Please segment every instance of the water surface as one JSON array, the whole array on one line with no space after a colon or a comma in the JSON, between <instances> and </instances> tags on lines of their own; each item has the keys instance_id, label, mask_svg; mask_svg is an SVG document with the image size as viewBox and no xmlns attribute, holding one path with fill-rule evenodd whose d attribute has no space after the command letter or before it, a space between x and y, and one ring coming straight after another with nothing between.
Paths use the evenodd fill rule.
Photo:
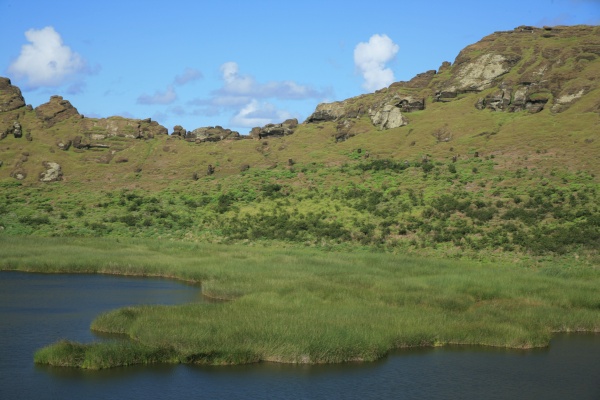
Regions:
<instances>
[{"instance_id":1,"label":"water surface","mask_svg":"<svg viewBox=\"0 0 600 400\"><path fill-rule=\"evenodd\" d=\"M138 399L161 398L188 399L259 399L276 398L321 399L600 399L600 334L557 335L548 348L524 351L474 347L452 347L399 351L382 360L372 363L353 363L337 365L289 365L270 363L222 367L175 365L136 366L94 371L33 365L33 354L36 349L64 338L85 342L100 340L89 329L91 321L101 312L127 305L140 304L177 304L202 300L199 288L168 280L87 275L53 275L0 272L0 399L54 399L63 398L108 399L117 398Z\"/></svg>"}]
</instances>

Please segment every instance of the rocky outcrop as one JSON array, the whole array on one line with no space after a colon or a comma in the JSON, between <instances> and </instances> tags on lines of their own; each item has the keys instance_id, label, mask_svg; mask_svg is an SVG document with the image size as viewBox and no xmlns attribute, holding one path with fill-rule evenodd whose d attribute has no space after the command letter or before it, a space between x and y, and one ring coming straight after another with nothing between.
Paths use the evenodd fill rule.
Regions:
<instances>
[{"instance_id":1,"label":"rocky outcrop","mask_svg":"<svg viewBox=\"0 0 600 400\"><path fill-rule=\"evenodd\" d=\"M99 119L91 118L84 118L81 122L81 128L85 136L90 140L94 141L103 140L115 136L120 137L140 139L151 139L157 136L168 134L168 129L149 118L141 120L124 118L117 116Z\"/></svg>"},{"instance_id":2,"label":"rocky outcrop","mask_svg":"<svg viewBox=\"0 0 600 400\"><path fill-rule=\"evenodd\" d=\"M61 96L52 96L48 102L39 106L34 109L37 117L42 121L43 126L47 128L53 126L57 123L73 117L82 118L84 117L79 114L76 108L72 106L68 100L64 100Z\"/></svg>"},{"instance_id":3,"label":"rocky outcrop","mask_svg":"<svg viewBox=\"0 0 600 400\"><path fill-rule=\"evenodd\" d=\"M0 133L0 140L5 138L9 135L13 135L15 139L16 138L21 138L23 135L23 130L21 125L18 121L14 121L13 124Z\"/></svg>"},{"instance_id":4,"label":"rocky outcrop","mask_svg":"<svg viewBox=\"0 0 600 400\"><path fill-rule=\"evenodd\" d=\"M224 128L220 126L213 127L204 127L195 129L192 131L187 133L186 140L196 142L194 143L213 142L225 140L236 140L241 138L239 132Z\"/></svg>"},{"instance_id":5,"label":"rocky outcrop","mask_svg":"<svg viewBox=\"0 0 600 400\"><path fill-rule=\"evenodd\" d=\"M400 88L426 88L430 84L432 80L436 75L436 70L430 70L423 73L418 74L409 81L402 81L396 82L391 84L389 88L391 89Z\"/></svg>"},{"instance_id":6,"label":"rocky outcrop","mask_svg":"<svg viewBox=\"0 0 600 400\"><path fill-rule=\"evenodd\" d=\"M25 101L23 97L20 89L16 86L12 86L10 79L4 77L0 77L0 112L5 112L15 110L25 106Z\"/></svg>"},{"instance_id":7,"label":"rocky outcrop","mask_svg":"<svg viewBox=\"0 0 600 400\"><path fill-rule=\"evenodd\" d=\"M374 110L370 113L370 117L373 125L377 126L380 130L391 129L407 125L408 121L402 114L400 108L396 106L391 104L387 104L381 108Z\"/></svg>"},{"instance_id":8,"label":"rocky outcrop","mask_svg":"<svg viewBox=\"0 0 600 400\"><path fill-rule=\"evenodd\" d=\"M46 170L40 173L39 180L42 182L53 182L62 180L63 173L61 167L58 163L45 161L43 165Z\"/></svg>"},{"instance_id":9,"label":"rocky outcrop","mask_svg":"<svg viewBox=\"0 0 600 400\"><path fill-rule=\"evenodd\" d=\"M268 137L280 137L289 135L293 134L298 125L298 120L294 118L286 120L282 123L278 124L268 124L263 127L256 127L251 129L250 136L251 138L260 139Z\"/></svg>"},{"instance_id":10,"label":"rocky outcrop","mask_svg":"<svg viewBox=\"0 0 600 400\"><path fill-rule=\"evenodd\" d=\"M334 121L346 114L346 111L343 102L334 102L332 103L322 103L317 106L315 112L309 116L305 122L308 123L317 123L330 121Z\"/></svg>"},{"instance_id":11,"label":"rocky outcrop","mask_svg":"<svg viewBox=\"0 0 600 400\"><path fill-rule=\"evenodd\" d=\"M186 137L187 132L181 125L178 125L174 126L171 136L176 136L184 138Z\"/></svg>"},{"instance_id":12,"label":"rocky outcrop","mask_svg":"<svg viewBox=\"0 0 600 400\"><path fill-rule=\"evenodd\" d=\"M454 65L452 78L441 86L436 93L435 98L439 101L455 98L459 94L471 92L479 92L492 87L494 81L503 75L509 72L512 67L521 59L516 55L507 55L491 53L487 53L470 60L467 55L459 55Z\"/></svg>"}]
</instances>

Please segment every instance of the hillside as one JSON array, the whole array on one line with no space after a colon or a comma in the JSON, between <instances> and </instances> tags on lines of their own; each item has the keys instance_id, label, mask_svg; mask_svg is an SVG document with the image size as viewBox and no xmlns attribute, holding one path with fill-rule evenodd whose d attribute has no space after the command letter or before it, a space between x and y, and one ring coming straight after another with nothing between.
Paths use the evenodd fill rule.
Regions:
<instances>
[{"instance_id":1,"label":"hillside","mask_svg":"<svg viewBox=\"0 0 600 400\"><path fill-rule=\"evenodd\" d=\"M315 112L302 123L293 120L254 129L247 136L219 127L203 127L189 131L178 125L171 131L154 121L113 117L101 119L83 117L69 101L57 96L35 109L27 105L19 89L6 78L0 78L0 229L7 235L82 236L137 236L220 242L252 243L263 240L329 247L351 245L422 251L439 250L455 256L466 252L539 255L568 253L594 261L600 239L600 136L600 26L519 27L512 31L497 32L462 50L454 60L405 82L397 82L382 90L339 102L317 105Z\"/></svg>"}]
</instances>

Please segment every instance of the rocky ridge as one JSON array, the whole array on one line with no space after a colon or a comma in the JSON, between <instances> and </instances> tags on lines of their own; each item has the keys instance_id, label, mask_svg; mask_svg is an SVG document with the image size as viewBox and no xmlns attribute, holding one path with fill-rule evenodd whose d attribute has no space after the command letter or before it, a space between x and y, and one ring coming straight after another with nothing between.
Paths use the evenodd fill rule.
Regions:
<instances>
[{"instance_id":1,"label":"rocky ridge","mask_svg":"<svg viewBox=\"0 0 600 400\"><path fill-rule=\"evenodd\" d=\"M453 63L444 62L437 71L431 70L418 75L407 82L397 82L372 94L364 95L337 102L319 104L314 113L307 118L305 123L337 122L336 140L344 140L353 135L352 128L356 119L366 116L377 129L393 129L410 124L409 113L426 109L426 103L455 101L468 94L480 94L473 106L480 110L538 113L548 106L552 113L559 113L567 109L583 96L598 86L598 75L597 60L600 55L600 27L580 26L568 27L564 26L538 28L527 26L520 26L511 31L497 32L462 50ZM579 45L569 46L567 41L575 37L581 38Z\"/></svg>"},{"instance_id":2,"label":"rocky ridge","mask_svg":"<svg viewBox=\"0 0 600 400\"><path fill-rule=\"evenodd\" d=\"M132 119L115 116L107 118L86 118L70 102L60 96L52 96L48 102L34 109L25 103L21 91L6 78L0 78L0 140L10 137L24 141L34 141L42 136L54 142L49 153L59 150L86 153L85 161L101 163L125 163L131 158L123 155L116 157L118 153L132 146L132 142L153 140L163 137L198 144L246 139L260 140L285 137L315 126L332 135L335 142L343 142L357 135L375 131L399 130L411 125L411 120L426 114L429 108L439 109L449 103L469 102L475 111L534 114L544 111L554 115L564 112L599 87L600 26L549 27L539 28L523 26L510 31L494 33L467 47L460 52L453 63L443 62L438 69L424 72L407 81L396 82L381 90L342 101L319 104L311 115L301 124L295 119L253 128L247 136L220 126L203 127L188 131L180 125L175 126L170 136L167 128L150 119ZM16 151L10 175L18 179L39 175L47 170L28 173L24 165L27 158ZM438 143L450 141L453 133L444 127L434 128L430 133ZM274 150L264 141L255 150L265 159ZM589 111L600 114L600 100L596 99ZM50 158L38 158L35 165L56 162ZM248 165L247 160L237 160L244 165ZM0 160L6 166L8 160Z\"/></svg>"}]
</instances>

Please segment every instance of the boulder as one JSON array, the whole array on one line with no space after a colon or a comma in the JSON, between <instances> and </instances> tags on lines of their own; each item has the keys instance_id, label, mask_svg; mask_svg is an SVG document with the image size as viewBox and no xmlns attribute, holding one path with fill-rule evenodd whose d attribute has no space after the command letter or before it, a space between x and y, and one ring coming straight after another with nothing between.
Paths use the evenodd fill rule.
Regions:
<instances>
[{"instance_id":1,"label":"boulder","mask_svg":"<svg viewBox=\"0 0 600 400\"><path fill-rule=\"evenodd\" d=\"M23 136L23 132L21 124L17 121L14 121L9 127L0 132L0 140L5 139L8 135L12 134L15 138L20 138Z\"/></svg>"},{"instance_id":2,"label":"boulder","mask_svg":"<svg viewBox=\"0 0 600 400\"><path fill-rule=\"evenodd\" d=\"M35 108L36 115L42 122L45 128L50 127L61 121L74 117L83 118L83 116L79 114L76 108L72 106L68 100L64 100L61 96L51 96L50 101Z\"/></svg>"},{"instance_id":3,"label":"boulder","mask_svg":"<svg viewBox=\"0 0 600 400\"><path fill-rule=\"evenodd\" d=\"M59 140L57 143L57 147L62 150L66 151L70 148L72 144L72 140Z\"/></svg>"},{"instance_id":4,"label":"boulder","mask_svg":"<svg viewBox=\"0 0 600 400\"><path fill-rule=\"evenodd\" d=\"M19 122L15 121L13 124L13 130L12 132L15 138L21 138L23 134L22 129L22 128Z\"/></svg>"},{"instance_id":5,"label":"boulder","mask_svg":"<svg viewBox=\"0 0 600 400\"><path fill-rule=\"evenodd\" d=\"M178 136L184 138L185 138L187 131L180 125L176 125L175 127L174 125L172 136Z\"/></svg>"},{"instance_id":6,"label":"boulder","mask_svg":"<svg viewBox=\"0 0 600 400\"><path fill-rule=\"evenodd\" d=\"M268 137L280 137L289 135L293 134L298 125L298 119L289 119L279 124L268 124L261 128L259 127L252 128L250 135L251 138L260 139Z\"/></svg>"},{"instance_id":7,"label":"boulder","mask_svg":"<svg viewBox=\"0 0 600 400\"><path fill-rule=\"evenodd\" d=\"M62 180L62 176L63 176L62 172L61 167L58 163L44 161L43 165L46 170L40 174L39 179L42 182L53 182Z\"/></svg>"},{"instance_id":8,"label":"boulder","mask_svg":"<svg viewBox=\"0 0 600 400\"><path fill-rule=\"evenodd\" d=\"M339 118L345 115L345 108L343 102L334 102L332 103L322 103L318 105L314 113L309 116L305 122L310 123L317 123L337 120Z\"/></svg>"},{"instance_id":9,"label":"boulder","mask_svg":"<svg viewBox=\"0 0 600 400\"><path fill-rule=\"evenodd\" d=\"M480 98L476 104L476 108L481 109L487 108L494 111L502 111L507 110L511 102L511 89L502 90L504 89L498 89L484 98Z\"/></svg>"},{"instance_id":10,"label":"boulder","mask_svg":"<svg viewBox=\"0 0 600 400\"><path fill-rule=\"evenodd\" d=\"M4 77L0 77L0 112L5 112L15 110L25 106L25 102L20 89L16 86L12 86L10 79Z\"/></svg>"},{"instance_id":11,"label":"boulder","mask_svg":"<svg viewBox=\"0 0 600 400\"><path fill-rule=\"evenodd\" d=\"M401 111L399 107L391 104L387 104L380 109L370 112L370 117L373 125L377 126L380 130L391 129L407 125L408 123L407 119L403 116Z\"/></svg>"},{"instance_id":12,"label":"boulder","mask_svg":"<svg viewBox=\"0 0 600 400\"><path fill-rule=\"evenodd\" d=\"M189 140L197 143L210 142L214 142L229 139L234 139L232 140L240 139L240 135L239 132L224 128L220 126L216 126L214 127L204 127L195 129L190 133L188 133Z\"/></svg>"}]
</instances>

